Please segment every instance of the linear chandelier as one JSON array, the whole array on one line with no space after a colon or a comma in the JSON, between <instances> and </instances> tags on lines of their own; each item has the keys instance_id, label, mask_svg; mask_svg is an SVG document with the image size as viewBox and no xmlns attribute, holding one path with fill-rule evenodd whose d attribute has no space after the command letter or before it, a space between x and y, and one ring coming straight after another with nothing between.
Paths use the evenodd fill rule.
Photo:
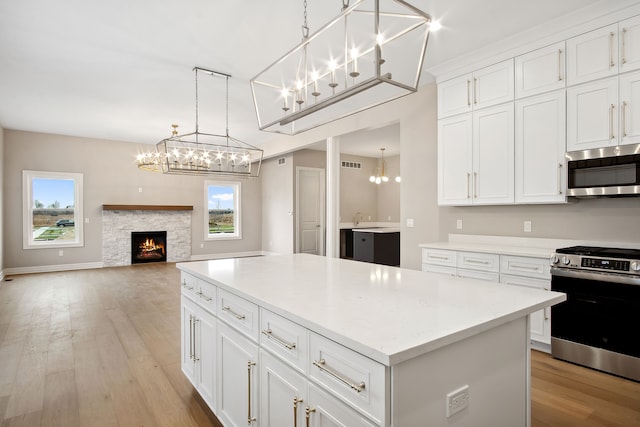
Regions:
<instances>
[{"instance_id":1,"label":"linear chandelier","mask_svg":"<svg viewBox=\"0 0 640 427\"><path fill-rule=\"evenodd\" d=\"M307 24L306 0L302 42L252 79L251 86L259 126L261 130L293 135L417 91L427 45L431 21L431 16L402 0L356 0L350 5L350 0L342 0L343 6L341 13L310 36Z\"/></svg>"},{"instance_id":2,"label":"linear chandelier","mask_svg":"<svg viewBox=\"0 0 640 427\"><path fill-rule=\"evenodd\" d=\"M173 124L171 137L164 139L157 143L155 151L146 151L137 155L137 164L140 169L151 171L160 171L166 174L223 175L246 177L258 177L262 160L263 150L232 137L229 134L228 82L231 75L194 66L196 86L196 103L195 132L179 134L177 130L178 125ZM198 113L198 71L209 75L226 78L226 131L224 135L199 132Z\"/></svg>"}]
</instances>

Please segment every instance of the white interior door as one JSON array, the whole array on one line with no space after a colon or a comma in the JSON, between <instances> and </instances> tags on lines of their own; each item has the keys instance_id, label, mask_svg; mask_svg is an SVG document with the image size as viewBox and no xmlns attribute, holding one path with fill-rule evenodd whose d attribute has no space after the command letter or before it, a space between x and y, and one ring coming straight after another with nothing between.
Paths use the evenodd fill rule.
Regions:
<instances>
[{"instance_id":1,"label":"white interior door","mask_svg":"<svg viewBox=\"0 0 640 427\"><path fill-rule=\"evenodd\" d=\"M296 253L306 253L320 255L324 255L324 250L325 214L324 210L325 188L325 173L324 169L300 167L296 168L296 196L297 210Z\"/></svg>"}]
</instances>

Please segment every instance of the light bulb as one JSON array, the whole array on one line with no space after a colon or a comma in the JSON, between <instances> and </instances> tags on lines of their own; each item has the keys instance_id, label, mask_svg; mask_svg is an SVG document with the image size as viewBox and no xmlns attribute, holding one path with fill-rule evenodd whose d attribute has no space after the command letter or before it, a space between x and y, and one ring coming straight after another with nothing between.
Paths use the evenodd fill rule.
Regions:
<instances>
[{"instance_id":1,"label":"light bulb","mask_svg":"<svg viewBox=\"0 0 640 427\"><path fill-rule=\"evenodd\" d=\"M389 180L390 179L386 176L383 176L382 179L383 182L388 182Z\"/></svg>"},{"instance_id":2,"label":"light bulb","mask_svg":"<svg viewBox=\"0 0 640 427\"><path fill-rule=\"evenodd\" d=\"M371 177L370 175L369 181L373 183L374 181L375 183L376 177L372 175Z\"/></svg>"},{"instance_id":3,"label":"light bulb","mask_svg":"<svg viewBox=\"0 0 640 427\"><path fill-rule=\"evenodd\" d=\"M401 181L401 177L400 176L396 176L398 177L395 177L395 181L398 183L402 182Z\"/></svg>"},{"instance_id":4,"label":"light bulb","mask_svg":"<svg viewBox=\"0 0 640 427\"><path fill-rule=\"evenodd\" d=\"M380 184L381 183L381 179L382 178L378 177L375 179L375 183L377 184Z\"/></svg>"}]
</instances>

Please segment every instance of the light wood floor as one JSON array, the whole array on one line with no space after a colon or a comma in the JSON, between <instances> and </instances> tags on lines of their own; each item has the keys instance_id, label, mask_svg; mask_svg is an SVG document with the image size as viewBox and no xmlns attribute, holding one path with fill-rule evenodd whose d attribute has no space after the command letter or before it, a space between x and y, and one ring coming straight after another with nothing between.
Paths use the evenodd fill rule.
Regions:
<instances>
[{"instance_id":1,"label":"light wood floor","mask_svg":"<svg viewBox=\"0 0 640 427\"><path fill-rule=\"evenodd\" d=\"M218 427L218 423L180 371L180 345L179 272L172 263L140 265L125 267L13 276L0 283L0 427L110 426L131 427L179 426ZM543 353L533 352L532 427L597 426L625 427L640 426L640 384L555 360Z\"/></svg>"}]
</instances>

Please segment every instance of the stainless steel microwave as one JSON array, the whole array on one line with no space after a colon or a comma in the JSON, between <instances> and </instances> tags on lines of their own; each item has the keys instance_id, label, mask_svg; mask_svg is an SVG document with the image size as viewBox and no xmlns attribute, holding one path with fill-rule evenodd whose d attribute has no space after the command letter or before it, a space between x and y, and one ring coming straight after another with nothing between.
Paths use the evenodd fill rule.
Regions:
<instances>
[{"instance_id":1,"label":"stainless steel microwave","mask_svg":"<svg viewBox=\"0 0 640 427\"><path fill-rule=\"evenodd\" d=\"M568 177L567 182L567 196L585 197L610 196L608 197L640 195L640 144L635 144L587 150L566 152Z\"/></svg>"}]
</instances>

